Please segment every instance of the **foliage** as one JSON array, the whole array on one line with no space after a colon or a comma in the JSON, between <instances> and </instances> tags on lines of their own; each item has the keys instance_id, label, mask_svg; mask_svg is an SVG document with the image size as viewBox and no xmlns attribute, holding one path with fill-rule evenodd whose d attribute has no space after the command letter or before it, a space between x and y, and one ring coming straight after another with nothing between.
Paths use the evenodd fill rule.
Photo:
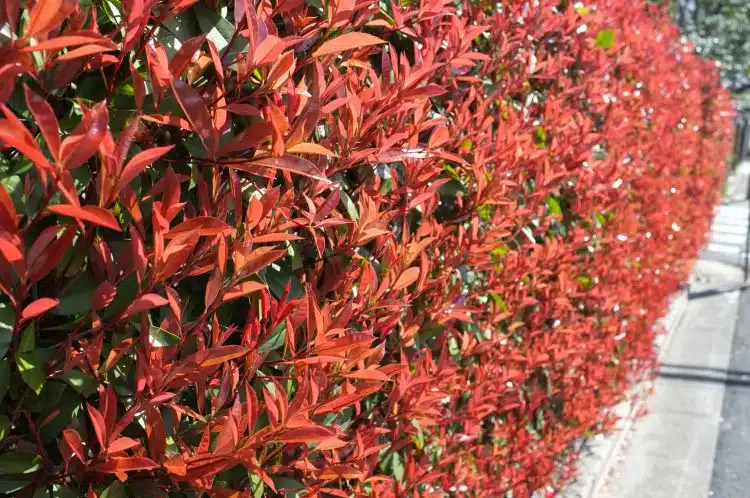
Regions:
<instances>
[{"instance_id":1,"label":"foliage","mask_svg":"<svg viewBox=\"0 0 750 498\"><path fill-rule=\"evenodd\" d=\"M570 477L571 441L609 426L609 410L652 363L653 325L685 278L709 223L730 148L731 104L712 65L692 55L662 8L628 0L586 4L543 0L537 2L317 0L216 1L174 0L6 0L0 10L0 111L0 231L0 491L25 496L382 496L527 496Z\"/></svg>"}]
</instances>

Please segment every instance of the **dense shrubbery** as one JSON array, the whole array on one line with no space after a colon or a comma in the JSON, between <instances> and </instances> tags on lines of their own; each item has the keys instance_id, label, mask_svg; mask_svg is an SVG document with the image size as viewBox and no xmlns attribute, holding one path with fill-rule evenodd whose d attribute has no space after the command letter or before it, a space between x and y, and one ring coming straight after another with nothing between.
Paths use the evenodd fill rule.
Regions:
<instances>
[{"instance_id":1,"label":"dense shrubbery","mask_svg":"<svg viewBox=\"0 0 750 498\"><path fill-rule=\"evenodd\" d=\"M172 0L5 0L0 7L0 100L4 117L0 124L0 356L0 491L29 496L162 496L207 491L210 496L409 496L527 496L569 477L572 441L608 427L608 410L652 363L653 323L664 313L669 295L684 281L710 221L729 150L731 105L712 65L695 57L661 10L638 0L601 0L590 5L557 0L484 2L311 0L218 1Z\"/></svg>"}]
</instances>

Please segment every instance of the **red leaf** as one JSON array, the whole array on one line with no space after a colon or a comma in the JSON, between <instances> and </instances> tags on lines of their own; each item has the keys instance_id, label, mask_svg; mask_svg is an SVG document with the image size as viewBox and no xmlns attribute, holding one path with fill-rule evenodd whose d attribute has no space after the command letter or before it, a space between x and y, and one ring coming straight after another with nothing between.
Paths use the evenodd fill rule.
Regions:
<instances>
[{"instance_id":1,"label":"red leaf","mask_svg":"<svg viewBox=\"0 0 750 498\"><path fill-rule=\"evenodd\" d=\"M48 207L48 210L53 213L93 223L119 232L122 231L118 222L110 211L104 208L90 205L78 207L67 204L57 204Z\"/></svg>"},{"instance_id":2,"label":"red leaf","mask_svg":"<svg viewBox=\"0 0 750 498\"><path fill-rule=\"evenodd\" d=\"M115 50L115 48L113 47L97 45L87 45L70 51L56 58L56 62L70 61L79 58L101 53Z\"/></svg>"},{"instance_id":3,"label":"red leaf","mask_svg":"<svg viewBox=\"0 0 750 498\"><path fill-rule=\"evenodd\" d=\"M184 41L179 49L172 58L169 63L169 70L174 78L179 78L189 65L192 60L194 55L200 48L207 36L204 34Z\"/></svg>"},{"instance_id":4,"label":"red leaf","mask_svg":"<svg viewBox=\"0 0 750 498\"><path fill-rule=\"evenodd\" d=\"M160 467L157 463L150 459L145 457L114 457L101 464L94 466L91 470L107 473L115 473L138 470L150 470Z\"/></svg>"},{"instance_id":5,"label":"red leaf","mask_svg":"<svg viewBox=\"0 0 750 498\"><path fill-rule=\"evenodd\" d=\"M367 369L363 370L360 370L344 374L341 376L348 378L377 381L389 381L390 379L387 375L375 369Z\"/></svg>"},{"instance_id":6,"label":"red leaf","mask_svg":"<svg viewBox=\"0 0 750 498\"><path fill-rule=\"evenodd\" d=\"M133 448L140 446L140 441L127 437L124 437L117 439L110 444L107 450L107 453L110 454L122 452L127 450Z\"/></svg>"},{"instance_id":7,"label":"red leaf","mask_svg":"<svg viewBox=\"0 0 750 498\"><path fill-rule=\"evenodd\" d=\"M69 169L75 168L81 165L89 159L96 151L108 130L108 114L105 101L84 112L84 116L81 122L71 134L63 140L60 149L60 158L63 165Z\"/></svg>"},{"instance_id":8,"label":"red leaf","mask_svg":"<svg viewBox=\"0 0 750 498\"><path fill-rule=\"evenodd\" d=\"M383 40L367 33L354 32L350 32L337 37L324 43L311 55L315 58L342 52L347 50L360 48L368 46L387 43Z\"/></svg>"},{"instance_id":9,"label":"red leaf","mask_svg":"<svg viewBox=\"0 0 750 498\"><path fill-rule=\"evenodd\" d=\"M201 217L192 218L170 229L165 238L169 239L188 232L197 231L200 236L214 236L218 235L227 236L233 232L233 228L217 218L206 216L199 216Z\"/></svg>"},{"instance_id":10,"label":"red leaf","mask_svg":"<svg viewBox=\"0 0 750 498\"><path fill-rule=\"evenodd\" d=\"M108 432L103 417L99 411L91 405L87 403L87 408L96 437L103 452L106 447L107 436Z\"/></svg>"},{"instance_id":11,"label":"red leaf","mask_svg":"<svg viewBox=\"0 0 750 498\"><path fill-rule=\"evenodd\" d=\"M223 278L221 272L217 266L212 273L206 285L204 295L204 303L205 309L209 309L211 305L216 299L221 288L223 282Z\"/></svg>"},{"instance_id":12,"label":"red leaf","mask_svg":"<svg viewBox=\"0 0 750 498\"><path fill-rule=\"evenodd\" d=\"M314 222L318 223L331 213L339 203L340 201L341 194L339 189L335 189L329 196L323 204L318 209L315 215Z\"/></svg>"},{"instance_id":13,"label":"red leaf","mask_svg":"<svg viewBox=\"0 0 750 498\"><path fill-rule=\"evenodd\" d=\"M429 84L424 86L410 90L404 92L401 96L404 99L429 98L439 96L447 93L447 90L435 84Z\"/></svg>"},{"instance_id":14,"label":"red leaf","mask_svg":"<svg viewBox=\"0 0 750 498\"><path fill-rule=\"evenodd\" d=\"M34 162L36 166L45 170L53 170L52 166L40 150L33 137L18 119L14 116L12 112L3 105L2 107L7 119L0 119L0 148L10 147L14 147L22 154L26 156Z\"/></svg>"},{"instance_id":15,"label":"red leaf","mask_svg":"<svg viewBox=\"0 0 750 498\"><path fill-rule=\"evenodd\" d=\"M193 355L192 359L200 367L207 367L214 366L233 359L243 356L249 352L249 349L239 346L220 346L212 349L198 352Z\"/></svg>"},{"instance_id":16,"label":"red leaf","mask_svg":"<svg viewBox=\"0 0 750 498\"><path fill-rule=\"evenodd\" d=\"M254 160L248 164L270 168L276 168L320 180L329 182L325 174L318 169L312 162L297 156L289 155L284 155L280 157L270 157Z\"/></svg>"},{"instance_id":17,"label":"red leaf","mask_svg":"<svg viewBox=\"0 0 750 498\"><path fill-rule=\"evenodd\" d=\"M47 50L48 51L57 51L62 49L81 45L92 44L103 46L108 46L114 49L116 48L113 42L109 39L97 33L92 32L88 33L82 32L79 34L69 34L42 41L32 46L23 47L22 51L27 52Z\"/></svg>"},{"instance_id":18,"label":"red leaf","mask_svg":"<svg viewBox=\"0 0 750 498\"><path fill-rule=\"evenodd\" d=\"M170 151L175 145L169 145L171 146L157 147L145 150L135 155L128 163L123 170L122 174L119 181L120 186L128 184L148 166Z\"/></svg>"},{"instance_id":19,"label":"red leaf","mask_svg":"<svg viewBox=\"0 0 750 498\"><path fill-rule=\"evenodd\" d=\"M50 298L40 298L26 306L22 312L21 320L27 320L35 317L55 307L59 304L59 300Z\"/></svg>"},{"instance_id":20,"label":"red leaf","mask_svg":"<svg viewBox=\"0 0 750 498\"><path fill-rule=\"evenodd\" d=\"M235 286L229 289L224 293L223 298L223 302L238 298L247 294L266 288L266 285L258 282L250 281L246 281Z\"/></svg>"},{"instance_id":21,"label":"red leaf","mask_svg":"<svg viewBox=\"0 0 750 498\"><path fill-rule=\"evenodd\" d=\"M406 287L407 287L413 283L419 278L419 274L420 270L416 267L412 267L403 272L395 282L392 286L392 291L397 291Z\"/></svg>"},{"instance_id":22,"label":"red leaf","mask_svg":"<svg viewBox=\"0 0 750 498\"><path fill-rule=\"evenodd\" d=\"M428 142L428 147L431 148L439 147L450 140L450 134L448 128L445 126L437 126L433 131Z\"/></svg>"},{"instance_id":23,"label":"red leaf","mask_svg":"<svg viewBox=\"0 0 750 498\"><path fill-rule=\"evenodd\" d=\"M154 91L152 95L154 102L154 106L157 108L166 91L167 88L171 81L171 76L169 72L167 55L163 47L158 43L154 43L153 46L149 43L146 49L147 62L151 79L151 83Z\"/></svg>"},{"instance_id":24,"label":"red leaf","mask_svg":"<svg viewBox=\"0 0 750 498\"><path fill-rule=\"evenodd\" d=\"M260 122L251 125L243 130L222 146L220 148L218 153L221 157L237 151L256 148L266 142L271 136L273 132L273 128L268 122Z\"/></svg>"},{"instance_id":25,"label":"red leaf","mask_svg":"<svg viewBox=\"0 0 750 498\"><path fill-rule=\"evenodd\" d=\"M133 301L128 307L124 313L123 318L154 308L163 306L168 304L168 300L156 294L151 293L149 294L144 294Z\"/></svg>"},{"instance_id":26,"label":"red leaf","mask_svg":"<svg viewBox=\"0 0 750 498\"><path fill-rule=\"evenodd\" d=\"M269 265L286 254L286 250L272 250L270 246L259 248L251 253L247 258L244 263L237 271L242 273L247 276L251 275L257 272L261 269Z\"/></svg>"},{"instance_id":27,"label":"red leaf","mask_svg":"<svg viewBox=\"0 0 750 498\"><path fill-rule=\"evenodd\" d=\"M171 83L174 94L194 131L198 133L203 144L211 156L215 156L218 148L218 134L213 125L213 121L206 105L202 98L186 81L179 79L173 79Z\"/></svg>"},{"instance_id":28,"label":"red leaf","mask_svg":"<svg viewBox=\"0 0 750 498\"><path fill-rule=\"evenodd\" d=\"M60 136L60 131L58 122L54 112L51 106L45 99L33 92L26 86L24 86L27 105L33 116L36 123L39 127L50 151L54 159L59 162Z\"/></svg>"},{"instance_id":29,"label":"red leaf","mask_svg":"<svg viewBox=\"0 0 750 498\"><path fill-rule=\"evenodd\" d=\"M19 275L25 273L25 267L23 254L21 252L4 233L0 233L0 255L16 268Z\"/></svg>"},{"instance_id":30,"label":"red leaf","mask_svg":"<svg viewBox=\"0 0 750 498\"><path fill-rule=\"evenodd\" d=\"M17 228L16 225L16 220L17 214L14 203L12 199L5 188L1 188L0 191L0 229L3 229L10 233L15 233Z\"/></svg>"},{"instance_id":31,"label":"red leaf","mask_svg":"<svg viewBox=\"0 0 750 498\"><path fill-rule=\"evenodd\" d=\"M73 454L77 456L81 462L86 462L86 453L82 443L81 437L77 431L72 429L63 429L63 439L73 453Z\"/></svg>"},{"instance_id":32,"label":"red leaf","mask_svg":"<svg viewBox=\"0 0 750 498\"><path fill-rule=\"evenodd\" d=\"M321 427L304 427L302 428L292 429L276 437L275 440L282 443L301 443L322 441L331 437L336 436L334 432L328 429Z\"/></svg>"},{"instance_id":33,"label":"red leaf","mask_svg":"<svg viewBox=\"0 0 750 498\"><path fill-rule=\"evenodd\" d=\"M94 293L92 300L92 309L97 310L109 305L114 299L116 295L116 287L108 281L104 281L98 285Z\"/></svg>"},{"instance_id":34,"label":"red leaf","mask_svg":"<svg viewBox=\"0 0 750 498\"><path fill-rule=\"evenodd\" d=\"M145 115L141 116L141 119L152 122L164 125L175 126L187 131L193 131L191 124L187 121L181 118L175 116L169 115L165 115L153 114L151 115Z\"/></svg>"},{"instance_id":35,"label":"red leaf","mask_svg":"<svg viewBox=\"0 0 750 498\"><path fill-rule=\"evenodd\" d=\"M295 234L281 233L273 233L269 234L263 235L253 238L253 243L264 243L285 241L300 240L303 238Z\"/></svg>"},{"instance_id":36,"label":"red leaf","mask_svg":"<svg viewBox=\"0 0 750 498\"><path fill-rule=\"evenodd\" d=\"M163 465L166 470L170 473L181 476L185 476L187 472L186 464L182 455L178 454L165 461Z\"/></svg>"},{"instance_id":37,"label":"red leaf","mask_svg":"<svg viewBox=\"0 0 750 498\"><path fill-rule=\"evenodd\" d=\"M287 152L292 153L304 153L306 154L321 155L329 157L338 157L338 155L325 147L319 144L306 142L301 142L287 148Z\"/></svg>"},{"instance_id":38,"label":"red leaf","mask_svg":"<svg viewBox=\"0 0 750 498\"><path fill-rule=\"evenodd\" d=\"M40 33L45 32L62 21L72 11L71 7L75 8L77 2L67 2L64 0L39 0L34 5L29 16L29 21L26 27L24 36L28 38Z\"/></svg>"},{"instance_id":39,"label":"red leaf","mask_svg":"<svg viewBox=\"0 0 750 498\"><path fill-rule=\"evenodd\" d=\"M353 394L351 395L344 395L335 397L331 400L320 405L315 411L316 414L326 414L335 411L339 411L343 408L353 404L361 400L365 396L358 394Z\"/></svg>"}]
</instances>

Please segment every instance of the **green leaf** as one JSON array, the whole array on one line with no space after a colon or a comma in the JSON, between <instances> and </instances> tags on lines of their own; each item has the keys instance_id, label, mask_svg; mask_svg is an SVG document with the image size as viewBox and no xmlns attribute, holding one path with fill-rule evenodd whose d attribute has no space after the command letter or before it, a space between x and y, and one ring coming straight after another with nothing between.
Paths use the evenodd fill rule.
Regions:
<instances>
[{"instance_id":1,"label":"green leaf","mask_svg":"<svg viewBox=\"0 0 750 498\"><path fill-rule=\"evenodd\" d=\"M125 486L120 480L116 480L109 486L100 494L100 498L127 498L127 494Z\"/></svg>"},{"instance_id":2,"label":"green leaf","mask_svg":"<svg viewBox=\"0 0 750 498\"><path fill-rule=\"evenodd\" d=\"M277 489L286 489L285 496L288 498L296 498L301 496L305 491L304 485L300 482L294 479L288 477L282 476L273 476L272 479Z\"/></svg>"},{"instance_id":3,"label":"green leaf","mask_svg":"<svg viewBox=\"0 0 750 498\"><path fill-rule=\"evenodd\" d=\"M139 289L136 272L133 272L116 287L116 296L112 302L104 311L102 315L102 319L106 320L116 315L125 310L128 305L134 300L138 293Z\"/></svg>"},{"instance_id":4,"label":"green leaf","mask_svg":"<svg viewBox=\"0 0 750 498\"><path fill-rule=\"evenodd\" d=\"M615 41L615 32L612 30L602 30L598 32L595 43L598 46L605 49L610 49L614 47Z\"/></svg>"},{"instance_id":5,"label":"green leaf","mask_svg":"<svg viewBox=\"0 0 750 498\"><path fill-rule=\"evenodd\" d=\"M260 477L254 474L250 475L251 488L254 498L263 498L264 494L264 489L265 485Z\"/></svg>"},{"instance_id":6,"label":"green leaf","mask_svg":"<svg viewBox=\"0 0 750 498\"><path fill-rule=\"evenodd\" d=\"M278 298L282 297L286 284L289 282L291 286L289 298L294 299L304 296L304 290L298 277L294 274L289 266L285 265L280 267L274 264L269 266L262 270L262 275L269 287L272 293Z\"/></svg>"},{"instance_id":7,"label":"green leaf","mask_svg":"<svg viewBox=\"0 0 750 498\"><path fill-rule=\"evenodd\" d=\"M45 377L43 369L43 363L37 351L17 353L15 356L17 366L22 378L27 385L38 394L40 393L45 381Z\"/></svg>"},{"instance_id":8,"label":"green leaf","mask_svg":"<svg viewBox=\"0 0 750 498\"><path fill-rule=\"evenodd\" d=\"M592 283L591 278L585 275L580 275L575 278L584 288L588 290L592 287Z\"/></svg>"},{"instance_id":9,"label":"green leaf","mask_svg":"<svg viewBox=\"0 0 750 498\"><path fill-rule=\"evenodd\" d=\"M503 312L507 311L507 306L503 299L500 295L493 293L489 294L493 300L500 311Z\"/></svg>"},{"instance_id":10,"label":"green leaf","mask_svg":"<svg viewBox=\"0 0 750 498\"><path fill-rule=\"evenodd\" d=\"M179 337L167 331L162 328L151 325L150 328L149 341L152 346L156 348L164 347L168 346L179 345L181 341Z\"/></svg>"},{"instance_id":11,"label":"green leaf","mask_svg":"<svg viewBox=\"0 0 750 498\"><path fill-rule=\"evenodd\" d=\"M28 474L37 470L41 461L40 455L24 454L20 454L16 452L11 452L0 455L0 475L21 474Z\"/></svg>"},{"instance_id":12,"label":"green leaf","mask_svg":"<svg viewBox=\"0 0 750 498\"><path fill-rule=\"evenodd\" d=\"M209 9L198 3L195 7L196 16L202 33L206 33L206 37L214 43L223 57L225 49L229 52L228 60L232 60L232 56L246 49L248 44L243 36L236 36L232 46L228 47L230 41L233 37L234 33L234 25L229 21L216 12ZM226 9L221 10L226 11Z\"/></svg>"},{"instance_id":13,"label":"green leaf","mask_svg":"<svg viewBox=\"0 0 750 498\"><path fill-rule=\"evenodd\" d=\"M394 453L392 459L392 470L394 477L400 482L404 481L403 480L405 470L402 459L399 453Z\"/></svg>"},{"instance_id":14,"label":"green leaf","mask_svg":"<svg viewBox=\"0 0 750 498\"><path fill-rule=\"evenodd\" d=\"M64 380L74 389L84 397L88 397L92 395L96 392L98 384L96 380L92 377L83 373L81 370L76 368L58 377Z\"/></svg>"},{"instance_id":15,"label":"green leaf","mask_svg":"<svg viewBox=\"0 0 750 498\"><path fill-rule=\"evenodd\" d=\"M545 130L542 126L537 126L534 132L533 137L533 141L536 147L541 149L546 148L547 144L547 135Z\"/></svg>"},{"instance_id":16,"label":"green leaf","mask_svg":"<svg viewBox=\"0 0 750 498\"><path fill-rule=\"evenodd\" d=\"M58 400L55 409L58 413L40 429L40 435L42 442L46 444L55 440L64 428L68 427L76 414L82 414L85 410L79 396L75 395L69 387L65 386L66 388ZM43 420L52 415L52 410L39 417Z\"/></svg>"},{"instance_id":17,"label":"green leaf","mask_svg":"<svg viewBox=\"0 0 750 498\"><path fill-rule=\"evenodd\" d=\"M3 358L5 359L0 360L0 401L1 403L9 387L10 383L10 364L8 358Z\"/></svg>"},{"instance_id":18,"label":"green leaf","mask_svg":"<svg viewBox=\"0 0 750 498\"><path fill-rule=\"evenodd\" d=\"M21 474L14 474L10 475L0 475L0 493L7 495L19 491L35 481L35 475L30 475L26 476Z\"/></svg>"},{"instance_id":19,"label":"green leaf","mask_svg":"<svg viewBox=\"0 0 750 498\"><path fill-rule=\"evenodd\" d=\"M86 273L73 282L65 296L60 297L60 304L49 312L54 314L66 316L75 315L86 313L91 310L93 295L97 286L97 284L93 277Z\"/></svg>"},{"instance_id":20,"label":"green leaf","mask_svg":"<svg viewBox=\"0 0 750 498\"><path fill-rule=\"evenodd\" d=\"M70 488L63 487L58 484L54 484L44 488L40 487L35 493L33 498L80 498L81 494L77 491Z\"/></svg>"},{"instance_id":21,"label":"green leaf","mask_svg":"<svg viewBox=\"0 0 750 498\"><path fill-rule=\"evenodd\" d=\"M9 432L11 428L11 424L10 420L8 416L4 414L0 414L0 440L4 439Z\"/></svg>"},{"instance_id":22,"label":"green leaf","mask_svg":"<svg viewBox=\"0 0 750 498\"><path fill-rule=\"evenodd\" d=\"M546 203L548 208L551 213L556 214L561 214L562 210L560 204L555 197L551 196L547 196Z\"/></svg>"},{"instance_id":23,"label":"green leaf","mask_svg":"<svg viewBox=\"0 0 750 498\"><path fill-rule=\"evenodd\" d=\"M283 322L277 326L266 341L258 349L258 353L265 353L276 349L283 346L285 340L286 330L286 324L287 323Z\"/></svg>"},{"instance_id":24,"label":"green leaf","mask_svg":"<svg viewBox=\"0 0 750 498\"><path fill-rule=\"evenodd\" d=\"M349 196L342 190L340 190L340 201L343 205L349 216L351 220L358 221L359 219L359 214L355 204Z\"/></svg>"},{"instance_id":25,"label":"green leaf","mask_svg":"<svg viewBox=\"0 0 750 498\"><path fill-rule=\"evenodd\" d=\"M0 356L4 357L8 349L12 339L12 334L15 323L15 312L8 302L2 301L4 302L0 302Z\"/></svg>"},{"instance_id":26,"label":"green leaf","mask_svg":"<svg viewBox=\"0 0 750 498\"><path fill-rule=\"evenodd\" d=\"M126 493L125 496L156 498L169 498L169 493L159 487L156 481L152 479L128 479L128 490L131 493ZM186 496L188 493L183 493L179 496Z\"/></svg>"},{"instance_id":27,"label":"green leaf","mask_svg":"<svg viewBox=\"0 0 750 498\"><path fill-rule=\"evenodd\" d=\"M485 221L489 221L491 219L492 215L492 209L490 205L486 204L483 204L477 207L477 211L479 215L481 220Z\"/></svg>"},{"instance_id":28,"label":"green leaf","mask_svg":"<svg viewBox=\"0 0 750 498\"><path fill-rule=\"evenodd\" d=\"M36 332L33 323L29 323L29 324L24 330L21 336L18 347L18 352L26 352L31 351L35 349L35 334Z\"/></svg>"}]
</instances>

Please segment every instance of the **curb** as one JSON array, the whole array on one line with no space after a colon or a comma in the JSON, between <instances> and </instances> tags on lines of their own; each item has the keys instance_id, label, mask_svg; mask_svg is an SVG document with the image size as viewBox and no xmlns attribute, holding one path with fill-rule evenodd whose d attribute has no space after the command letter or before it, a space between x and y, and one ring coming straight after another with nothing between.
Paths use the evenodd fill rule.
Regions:
<instances>
[{"instance_id":1,"label":"curb","mask_svg":"<svg viewBox=\"0 0 750 498\"><path fill-rule=\"evenodd\" d=\"M578 450L583 452L577 463L578 476L557 493L560 498L596 498L604 485L621 447L635 420L648 398L648 391L652 384L648 381L643 381L631 389L627 395L627 399L614 408L615 413L619 418L615 431L581 441ZM662 360L682 319L687 308L689 289L688 283L673 296L667 315L659 321L664 327L665 333L657 337L655 343L658 360Z\"/></svg>"}]
</instances>

